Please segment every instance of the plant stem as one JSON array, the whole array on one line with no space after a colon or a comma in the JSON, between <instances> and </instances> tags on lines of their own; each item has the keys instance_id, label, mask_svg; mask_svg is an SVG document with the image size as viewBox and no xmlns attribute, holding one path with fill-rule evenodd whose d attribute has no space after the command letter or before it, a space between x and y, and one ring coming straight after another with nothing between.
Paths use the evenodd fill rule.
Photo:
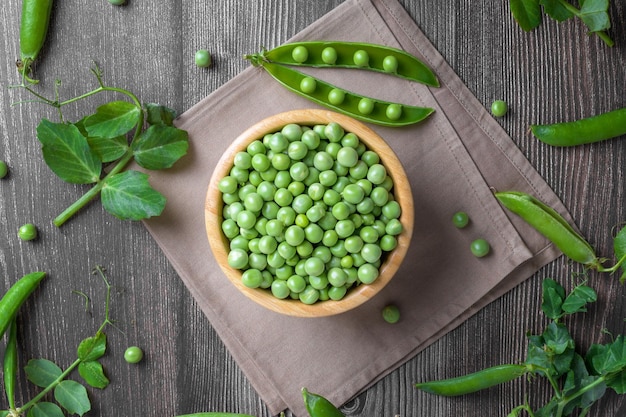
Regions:
<instances>
[{"instance_id":1,"label":"plant stem","mask_svg":"<svg viewBox=\"0 0 626 417\"><path fill-rule=\"evenodd\" d=\"M565 0L557 0L561 5L571 13L577 17L582 20L580 10L573 6L572 4ZM596 31L592 32L599 36L602 41L610 47L614 46L614 42L605 31Z\"/></svg>"},{"instance_id":2,"label":"plant stem","mask_svg":"<svg viewBox=\"0 0 626 417\"><path fill-rule=\"evenodd\" d=\"M22 412L29 409L37 403L49 392L53 389L61 382L82 362L80 359L76 359L64 372L49 385L45 388L37 395L32 399L21 407L19 410L22 414Z\"/></svg>"}]
</instances>

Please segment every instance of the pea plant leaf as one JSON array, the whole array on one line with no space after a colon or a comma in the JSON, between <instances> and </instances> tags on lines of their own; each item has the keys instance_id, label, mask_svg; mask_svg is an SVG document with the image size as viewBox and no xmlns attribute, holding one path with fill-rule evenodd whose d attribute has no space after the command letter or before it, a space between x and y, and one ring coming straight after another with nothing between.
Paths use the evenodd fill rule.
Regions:
<instances>
[{"instance_id":1,"label":"pea plant leaf","mask_svg":"<svg viewBox=\"0 0 626 417\"><path fill-rule=\"evenodd\" d=\"M105 138L113 138L124 135L133 129L137 125L141 115L142 109L131 103L126 101L113 101L98 107L95 114L85 118L84 122L85 128L90 136Z\"/></svg>"},{"instance_id":2,"label":"pea plant leaf","mask_svg":"<svg viewBox=\"0 0 626 417\"><path fill-rule=\"evenodd\" d=\"M600 375L604 375L626 369L626 343L623 335L619 335L614 341L591 358L592 363L594 368Z\"/></svg>"},{"instance_id":3,"label":"pea plant leaf","mask_svg":"<svg viewBox=\"0 0 626 417\"><path fill-rule=\"evenodd\" d=\"M555 320L561 317L563 312L562 306L565 296L565 289L553 279L544 279L542 283L542 303L541 308L546 317Z\"/></svg>"},{"instance_id":4,"label":"pea plant leaf","mask_svg":"<svg viewBox=\"0 0 626 417\"><path fill-rule=\"evenodd\" d=\"M64 417L64 414L61 408L56 404L49 402L39 402L34 405L28 412L27 417Z\"/></svg>"},{"instance_id":5,"label":"pea plant leaf","mask_svg":"<svg viewBox=\"0 0 626 417\"><path fill-rule=\"evenodd\" d=\"M64 380L57 385L54 390L54 397L58 404L65 409L71 414L78 414L80 417L91 409L91 404L85 387L76 381L70 380Z\"/></svg>"},{"instance_id":6,"label":"pea plant leaf","mask_svg":"<svg viewBox=\"0 0 626 417\"><path fill-rule=\"evenodd\" d=\"M623 227L614 238L614 244L613 242L615 256L616 256L618 260L622 259L626 254L626 227ZM622 272L620 279L620 282L623 283L626 281L626 264L622 264L621 270Z\"/></svg>"},{"instance_id":7,"label":"pea plant leaf","mask_svg":"<svg viewBox=\"0 0 626 417\"><path fill-rule=\"evenodd\" d=\"M45 388L53 383L61 376L63 372L61 368L51 361L46 359L31 359L24 368L28 380L39 387Z\"/></svg>"},{"instance_id":8,"label":"pea plant leaf","mask_svg":"<svg viewBox=\"0 0 626 417\"><path fill-rule=\"evenodd\" d=\"M569 10L558 0L540 0L540 3L543 7L544 12L553 19L559 22L561 22L573 17L575 15Z\"/></svg>"},{"instance_id":9,"label":"pea plant leaf","mask_svg":"<svg viewBox=\"0 0 626 417\"><path fill-rule=\"evenodd\" d=\"M139 220L160 215L164 207L166 200L164 196L150 186L148 179L148 175L134 170L129 170L106 178L101 192L102 204L107 211L117 217L124 220Z\"/></svg>"},{"instance_id":10,"label":"pea plant leaf","mask_svg":"<svg viewBox=\"0 0 626 417\"><path fill-rule=\"evenodd\" d=\"M574 347L574 342L566 327L563 324L551 322L546 328L543 334L545 344L547 348L557 355L564 353L566 349Z\"/></svg>"},{"instance_id":11,"label":"pea plant leaf","mask_svg":"<svg viewBox=\"0 0 626 417\"><path fill-rule=\"evenodd\" d=\"M541 8L539 0L510 0L510 6L513 16L523 30L530 31L539 26L541 22Z\"/></svg>"},{"instance_id":12,"label":"pea plant leaf","mask_svg":"<svg viewBox=\"0 0 626 417\"><path fill-rule=\"evenodd\" d=\"M573 291L567 296L562 305L563 311L569 314L580 312L585 312L586 310L585 306L589 303L597 301L597 294L594 289L588 286L580 285L575 287Z\"/></svg>"},{"instance_id":13,"label":"pea plant leaf","mask_svg":"<svg viewBox=\"0 0 626 417\"><path fill-rule=\"evenodd\" d=\"M89 146L98 156L103 163L111 162L119 159L125 154L129 147L127 138L123 135L112 138L105 138L90 136L85 127L84 126L84 119L80 120L74 124L86 138Z\"/></svg>"},{"instance_id":14,"label":"pea plant leaf","mask_svg":"<svg viewBox=\"0 0 626 417\"><path fill-rule=\"evenodd\" d=\"M606 30L610 28L610 20L608 12L609 0L587 0L582 5L580 11L580 18L588 28L590 32L596 32Z\"/></svg>"},{"instance_id":15,"label":"pea plant leaf","mask_svg":"<svg viewBox=\"0 0 626 417\"><path fill-rule=\"evenodd\" d=\"M102 169L102 163L98 157L91 149L85 137L75 125L62 123L54 123L44 118L37 127L37 138L41 143L44 160L53 172L63 180L70 183L85 184L95 183L99 180Z\"/></svg>"},{"instance_id":16,"label":"pea plant leaf","mask_svg":"<svg viewBox=\"0 0 626 417\"><path fill-rule=\"evenodd\" d=\"M158 104L152 103L145 104L147 118L147 122L151 125L159 125L172 126L174 120L177 116L176 112L172 109Z\"/></svg>"},{"instance_id":17,"label":"pea plant leaf","mask_svg":"<svg viewBox=\"0 0 626 417\"><path fill-rule=\"evenodd\" d=\"M104 332L99 332L94 336L86 338L80 343L77 349L77 355L80 360L85 361L92 361L98 359L104 355L106 351L106 336Z\"/></svg>"},{"instance_id":18,"label":"pea plant leaf","mask_svg":"<svg viewBox=\"0 0 626 417\"><path fill-rule=\"evenodd\" d=\"M109 379L106 376L102 364L97 361L93 360L91 361L81 362L78 367L79 374L85 381L88 384L92 387L100 389L103 389L107 387L109 383Z\"/></svg>"},{"instance_id":19,"label":"pea plant leaf","mask_svg":"<svg viewBox=\"0 0 626 417\"><path fill-rule=\"evenodd\" d=\"M188 137L187 132L170 126L160 125L152 125L147 129L133 142L132 147L134 157L136 162L144 168L152 170L157 170L169 168L183 156L187 153L188 145Z\"/></svg>"}]
</instances>

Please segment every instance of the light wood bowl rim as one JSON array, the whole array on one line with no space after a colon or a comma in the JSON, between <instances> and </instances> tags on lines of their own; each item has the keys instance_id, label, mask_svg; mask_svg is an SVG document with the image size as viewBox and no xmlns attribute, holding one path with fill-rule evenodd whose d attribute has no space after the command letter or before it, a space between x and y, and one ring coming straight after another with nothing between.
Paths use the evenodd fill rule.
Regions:
<instances>
[{"instance_id":1,"label":"light wood bowl rim","mask_svg":"<svg viewBox=\"0 0 626 417\"><path fill-rule=\"evenodd\" d=\"M261 305L275 312L296 317L323 317L339 314L355 308L370 299L389 283L397 271L407 253L414 226L414 203L408 178L404 169L396 154L380 136L366 125L350 117L332 111L312 109L303 109L283 112L264 119L250 127L237 137L220 158L211 177L205 200L205 224L208 238L212 252L219 266L234 286L246 296ZM398 245L392 252L388 253L385 261L381 266L379 276L374 283L351 288L343 299L338 301L328 300L309 305L303 303L298 300L275 298L269 290L247 288L241 281L241 271L232 268L227 264L228 248L228 240L223 234L221 228L223 203L218 186L219 180L228 174L233 164L234 157L237 152L244 150L251 141L263 138L264 134L276 132L286 125L292 123L303 125L327 124L331 122L337 122L348 132L353 132L371 149L378 153L383 164L394 181L394 195L403 210L400 218L404 231L397 237Z\"/></svg>"}]
</instances>

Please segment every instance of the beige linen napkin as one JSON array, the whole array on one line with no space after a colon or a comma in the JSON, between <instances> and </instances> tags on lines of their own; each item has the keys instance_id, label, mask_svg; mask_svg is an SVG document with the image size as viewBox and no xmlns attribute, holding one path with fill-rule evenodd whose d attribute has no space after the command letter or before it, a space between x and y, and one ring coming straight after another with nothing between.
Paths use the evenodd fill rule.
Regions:
<instances>
[{"instance_id":1,"label":"beige linen napkin","mask_svg":"<svg viewBox=\"0 0 626 417\"><path fill-rule=\"evenodd\" d=\"M316 107L310 102L282 88L259 68L249 68L183 114L176 123L190 133L190 153L170 171L152 173L151 181L169 200L162 216L144 222L245 374L274 415L287 407L300 416L306 415L299 388L306 387L340 405L404 363L415 354L559 255L544 239L518 219L507 214L493 196L493 190L515 189L532 193L567 215L566 209L510 139L463 84L396 0L348 0L296 36L294 40L341 40L370 42L402 48L426 61L440 78L441 88L432 88L379 74L350 70L323 70L317 74L328 81L367 95L409 104L434 107L437 111L422 124L404 128L371 127L385 138L398 155L409 176L415 201L415 231L409 252L395 279L370 302L338 316L315 319L294 318L268 311L241 295L222 273L211 254L205 231L204 202L209 179L220 155L242 131L265 117L287 110ZM479 237L487 239L494 249L490 255L478 260L469 251L470 242ZM381 319L381 309L389 302L400 306L402 321L392 326ZM459 230L452 226L451 217L458 209L468 212L472 221L467 229Z\"/></svg>"}]
</instances>

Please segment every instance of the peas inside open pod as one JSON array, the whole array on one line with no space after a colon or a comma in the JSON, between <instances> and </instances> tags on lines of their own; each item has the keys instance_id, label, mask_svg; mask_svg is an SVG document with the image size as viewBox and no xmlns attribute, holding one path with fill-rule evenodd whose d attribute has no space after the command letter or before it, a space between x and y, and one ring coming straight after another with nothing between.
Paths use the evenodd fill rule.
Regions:
<instances>
[{"instance_id":1,"label":"peas inside open pod","mask_svg":"<svg viewBox=\"0 0 626 417\"><path fill-rule=\"evenodd\" d=\"M413 200L408 178L396 155L386 142L371 129L355 119L331 111L307 109L281 113L263 120L244 131L229 147L219 161L211 177L205 203L206 228L212 252L225 275L243 294L263 306L279 313L300 317L322 317L341 313L359 306L377 294L394 276L407 253L414 224Z\"/></svg>"}]
</instances>

